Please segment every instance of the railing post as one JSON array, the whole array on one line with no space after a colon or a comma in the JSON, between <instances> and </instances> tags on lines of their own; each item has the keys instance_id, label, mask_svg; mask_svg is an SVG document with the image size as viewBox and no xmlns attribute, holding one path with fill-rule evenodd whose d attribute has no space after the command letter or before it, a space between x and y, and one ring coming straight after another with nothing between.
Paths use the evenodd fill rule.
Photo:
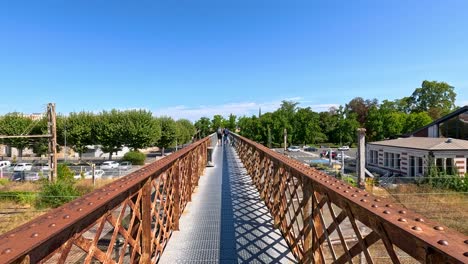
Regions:
<instances>
[{"instance_id":1,"label":"railing post","mask_svg":"<svg viewBox=\"0 0 468 264\"><path fill-rule=\"evenodd\" d=\"M144 185L142 189L141 208L140 210L142 214L142 242L141 248L142 250L140 262L141 264L150 263L151 257L151 223L152 219L151 212L151 176Z\"/></svg>"},{"instance_id":2,"label":"railing post","mask_svg":"<svg viewBox=\"0 0 468 264\"><path fill-rule=\"evenodd\" d=\"M359 128L357 129L358 135L358 162L357 166L358 185L360 189L365 189L365 170L366 162L365 157L366 159L365 146L365 137L366 129L364 128Z\"/></svg>"},{"instance_id":3,"label":"railing post","mask_svg":"<svg viewBox=\"0 0 468 264\"><path fill-rule=\"evenodd\" d=\"M180 183L180 175L179 170L180 172L179 160L177 160L173 166L173 178L174 182L173 189L174 201L173 199L174 204L173 225L173 230L177 231L181 230L179 228L179 220L181 215L180 210L180 192L181 188Z\"/></svg>"},{"instance_id":4,"label":"railing post","mask_svg":"<svg viewBox=\"0 0 468 264\"><path fill-rule=\"evenodd\" d=\"M281 207L281 203L280 196L281 198L280 183L280 178L282 174L283 167L278 164L277 162L273 162L274 174L274 182L273 184L275 192L274 197L274 209L273 213L274 221L274 226L276 229L280 228L281 222L280 217Z\"/></svg>"}]
</instances>

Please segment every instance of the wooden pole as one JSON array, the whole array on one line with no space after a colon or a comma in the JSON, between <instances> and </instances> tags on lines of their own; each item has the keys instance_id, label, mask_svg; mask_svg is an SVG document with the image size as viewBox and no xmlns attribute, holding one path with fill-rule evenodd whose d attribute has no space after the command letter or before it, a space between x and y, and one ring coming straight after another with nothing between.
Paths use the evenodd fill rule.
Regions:
<instances>
[{"instance_id":1,"label":"wooden pole","mask_svg":"<svg viewBox=\"0 0 468 264\"><path fill-rule=\"evenodd\" d=\"M56 119L55 104L53 103L49 103L47 107L48 132L50 136L49 138L49 142L48 155L50 171L49 174L49 181L55 181L57 177L57 151L56 146L57 142L56 127Z\"/></svg>"}]
</instances>

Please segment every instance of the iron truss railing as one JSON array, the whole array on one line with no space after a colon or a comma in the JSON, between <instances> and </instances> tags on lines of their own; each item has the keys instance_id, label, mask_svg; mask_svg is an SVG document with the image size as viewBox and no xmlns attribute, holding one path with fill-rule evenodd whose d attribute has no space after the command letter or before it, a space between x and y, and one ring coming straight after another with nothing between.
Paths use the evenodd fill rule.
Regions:
<instances>
[{"instance_id":1,"label":"iron truss railing","mask_svg":"<svg viewBox=\"0 0 468 264\"><path fill-rule=\"evenodd\" d=\"M243 163L274 218L275 226L280 229L296 258L303 263L354 263L358 262L377 263L468 263L468 237L395 204L388 200L375 197L365 191L351 186L339 180L238 135L232 135L233 143Z\"/></svg>"},{"instance_id":2,"label":"iron truss railing","mask_svg":"<svg viewBox=\"0 0 468 264\"><path fill-rule=\"evenodd\" d=\"M20 227L0 236L0 263L154 263L158 261L172 232L179 229L179 217L189 201L207 162L207 149L212 141L207 137L163 159L157 161L106 186L52 211Z\"/></svg>"}]
</instances>

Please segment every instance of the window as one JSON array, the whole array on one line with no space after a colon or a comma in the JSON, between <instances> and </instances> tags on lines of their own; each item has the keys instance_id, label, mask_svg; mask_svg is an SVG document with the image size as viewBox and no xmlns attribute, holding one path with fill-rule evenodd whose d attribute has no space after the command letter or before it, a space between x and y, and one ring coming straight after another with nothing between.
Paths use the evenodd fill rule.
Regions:
<instances>
[{"instance_id":1,"label":"window","mask_svg":"<svg viewBox=\"0 0 468 264\"><path fill-rule=\"evenodd\" d=\"M401 159L400 154L396 154L396 162L395 167L396 169L400 169Z\"/></svg>"},{"instance_id":2,"label":"window","mask_svg":"<svg viewBox=\"0 0 468 264\"><path fill-rule=\"evenodd\" d=\"M420 157L417 158L418 169L417 171L419 175L422 175L423 173L423 159Z\"/></svg>"},{"instance_id":3,"label":"window","mask_svg":"<svg viewBox=\"0 0 468 264\"><path fill-rule=\"evenodd\" d=\"M370 152L369 163L374 164L378 164L378 152L374 150L371 150Z\"/></svg>"},{"instance_id":4,"label":"window","mask_svg":"<svg viewBox=\"0 0 468 264\"><path fill-rule=\"evenodd\" d=\"M384 166L387 167L389 166L389 154L390 153L386 152L384 154Z\"/></svg>"},{"instance_id":5,"label":"window","mask_svg":"<svg viewBox=\"0 0 468 264\"><path fill-rule=\"evenodd\" d=\"M453 165L453 158L447 158L446 161L446 174L453 175L457 174L455 173L455 169Z\"/></svg>"},{"instance_id":6,"label":"window","mask_svg":"<svg viewBox=\"0 0 468 264\"><path fill-rule=\"evenodd\" d=\"M443 161L445 161L441 158L437 158L436 161L436 165L438 172L443 172L444 170L444 166Z\"/></svg>"}]
</instances>

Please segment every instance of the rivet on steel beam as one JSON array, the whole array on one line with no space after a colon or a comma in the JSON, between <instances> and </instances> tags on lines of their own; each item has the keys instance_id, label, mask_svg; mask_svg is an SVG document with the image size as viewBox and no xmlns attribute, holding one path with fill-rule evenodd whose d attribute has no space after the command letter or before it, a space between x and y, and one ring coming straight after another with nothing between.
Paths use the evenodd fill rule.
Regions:
<instances>
[{"instance_id":1,"label":"rivet on steel beam","mask_svg":"<svg viewBox=\"0 0 468 264\"><path fill-rule=\"evenodd\" d=\"M361 191L359 190L354 191L357 193L361 193Z\"/></svg>"},{"instance_id":2,"label":"rivet on steel beam","mask_svg":"<svg viewBox=\"0 0 468 264\"><path fill-rule=\"evenodd\" d=\"M372 207L374 208L378 208L379 206L375 204L373 204Z\"/></svg>"},{"instance_id":3,"label":"rivet on steel beam","mask_svg":"<svg viewBox=\"0 0 468 264\"><path fill-rule=\"evenodd\" d=\"M56 227L56 224L54 223L51 224L47 227L51 228Z\"/></svg>"},{"instance_id":4,"label":"rivet on steel beam","mask_svg":"<svg viewBox=\"0 0 468 264\"><path fill-rule=\"evenodd\" d=\"M390 208L394 206L390 204L386 204L385 207L386 207Z\"/></svg>"},{"instance_id":5,"label":"rivet on steel beam","mask_svg":"<svg viewBox=\"0 0 468 264\"><path fill-rule=\"evenodd\" d=\"M107 191L106 196L110 195L109 191L108 193Z\"/></svg>"},{"instance_id":6,"label":"rivet on steel beam","mask_svg":"<svg viewBox=\"0 0 468 264\"><path fill-rule=\"evenodd\" d=\"M15 234L11 234L7 236L10 238L12 238L16 236Z\"/></svg>"},{"instance_id":7,"label":"rivet on steel beam","mask_svg":"<svg viewBox=\"0 0 468 264\"><path fill-rule=\"evenodd\" d=\"M406 222L408 221L404 218L399 218L398 221L401 222Z\"/></svg>"},{"instance_id":8,"label":"rivet on steel beam","mask_svg":"<svg viewBox=\"0 0 468 264\"><path fill-rule=\"evenodd\" d=\"M342 189L342 187L337 187L338 190Z\"/></svg>"},{"instance_id":9,"label":"rivet on steel beam","mask_svg":"<svg viewBox=\"0 0 468 264\"><path fill-rule=\"evenodd\" d=\"M439 226L435 226L434 229L438 231L442 231L445 229L443 227Z\"/></svg>"},{"instance_id":10,"label":"rivet on steel beam","mask_svg":"<svg viewBox=\"0 0 468 264\"><path fill-rule=\"evenodd\" d=\"M367 200L366 199L362 199L359 201L363 202L367 202Z\"/></svg>"},{"instance_id":11,"label":"rivet on steel beam","mask_svg":"<svg viewBox=\"0 0 468 264\"><path fill-rule=\"evenodd\" d=\"M88 205L91 206L95 204L93 202L89 202Z\"/></svg>"},{"instance_id":12,"label":"rivet on steel beam","mask_svg":"<svg viewBox=\"0 0 468 264\"><path fill-rule=\"evenodd\" d=\"M369 194L365 194L364 197L369 197L370 195Z\"/></svg>"},{"instance_id":13,"label":"rivet on steel beam","mask_svg":"<svg viewBox=\"0 0 468 264\"><path fill-rule=\"evenodd\" d=\"M380 202L382 200L378 199L373 200L376 202Z\"/></svg>"},{"instance_id":14,"label":"rivet on steel beam","mask_svg":"<svg viewBox=\"0 0 468 264\"><path fill-rule=\"evenodd\" d=\"M37 233L33 233L31 236L31 238L35 238L39 236L39 234Z\"/></svg>"},{"instance_id":15,"label":"rivet on steel beam","mask_svg":"<svg viewBox=\"0 0 468 264\"><path fill-rule=\"evenodd\" d=\"M63 219L69 219L70 217L70 215L67 215L63 216Z\"/></svg>"},{"instance_id":16,"label":"rivet on steel beam","mask_svg":"<svg viewBox=\"0 0 468 264\"><path fill-rule=\"evenodd\" d=\"M445 240L439 240L437 243L444 246L448 246L450 244Z\"/></svg>"},{"instance_id":17,"label":"rivet on steel beam","mask_svg":"<svg viewBox=\"0 0 468 264\"><path fill-rule=\"evenodd\" d=\"M346 193L349 193L349 191L347 190L343 191Z\"/></svg>"},{"instance_id":18,"label":"rivet on steel beam","mask_svg":"<svg viewBox=\"0 0 468 264\"><path fill-rule=\"evenodd\" d=\"M81 204L79 202L75 202L74 201L73 205L77 206Z\"/></svg>"},{"instance_id":19,"label":"rivet on steel beam","mask_svg":"<svg viewBox=\"0 0 468 264\"><path fill-rule=\"evenodd\" d=\"M465 252L464 255L466 257L468 257L468 252Z\"/></svg>"},{"instance_id":20,"label":"rivet on steel beam","mask_svg":"<svg viewBox=\"0 0 468 264\"><path fill-rule=\"evenodd\" d=\"M415 221L420 222L424 222L424 219L420 218L416 218Z\"/></svg>"},{"instance_id":21,"label":"rivet on steel beam","mask_svg":"<svg viewBox=\"0 0 468 264\"><path fill-rule=\"evenodd\" d=\"M422 231L422 228L418 226L414 226L413 225L412 230L418 231Z\"/></svg>"},{"instance_id":22,"label":"rivet on steel beam","mask_svg":"<svg viewBox=\"0 0 468 264\"><path fill-rule=\"evenodd\" d=\"M402 214L406 214L406 211L404 210L400 210L399 213Z\"/></svg>"},{"instance_id":23,"label":"rivet on steel beam","mask_svg":"<svg viewBox=\"0 0 468 264\"><path fill-rule=\"evenodd\" d=\"M46 219L52 219L54 217L50 215L46 217L48 218Z\"/></svg>"},{"instance_id":24,"label":"rivet on steel beam","mask_svg":"<svg viewBox=\"0 0 468 264\"><path fill-rule=\"evenodd\" d=\"M79 208L75 211L80 212L84 210L81 208Z\"/></svg>"},{"instance_id":25,"label":"rivet on steel beam","mask_svg":"<svg viewBox=\"0 0 468 264\"><path fill-rule=\"evenodd\" d=\"M102 200L103 198L104 197L99 197L98 200Z\"/></svg>"},{"instance_id":26,"label":"rivet on steel beam","mask_svg":"<svg viewBox=\"0 0 468 264\"><path fill-rule=\"evenodd\" d=\"M38 225L34 223L30 225L29 228L32 228L37 226Z\"/></svg>"},{"instance_id":27,"label":"rivet on steel beam","mask_svg":"<svg viewBox=\"0 0 468 264\"><path fill-rule=\"evenodd\" d=\"M3 249L2 254L8 254L12 252L11 248L8 248L4 250Z\"/></svg>"},{"instance_id":28,"label":"rivet on steel beam","mask_svg":"<svg viewBox=\"0 0 468 264\"><path fill-rule=\"evenodd\" d=\"M350 196L354 197L358 197L357 196L356 194L354 194Z\"/></svg>"},{"instance_id":29,"label":"rivet on steel beam","mask_svg":"<svg viewBox=\"0 0 468 264\"><path fill-rule=\"evenodd\" d=\"M386 210L382 212L385 214L390 214L390 211Z\"/></svg>"}]
</instances>

